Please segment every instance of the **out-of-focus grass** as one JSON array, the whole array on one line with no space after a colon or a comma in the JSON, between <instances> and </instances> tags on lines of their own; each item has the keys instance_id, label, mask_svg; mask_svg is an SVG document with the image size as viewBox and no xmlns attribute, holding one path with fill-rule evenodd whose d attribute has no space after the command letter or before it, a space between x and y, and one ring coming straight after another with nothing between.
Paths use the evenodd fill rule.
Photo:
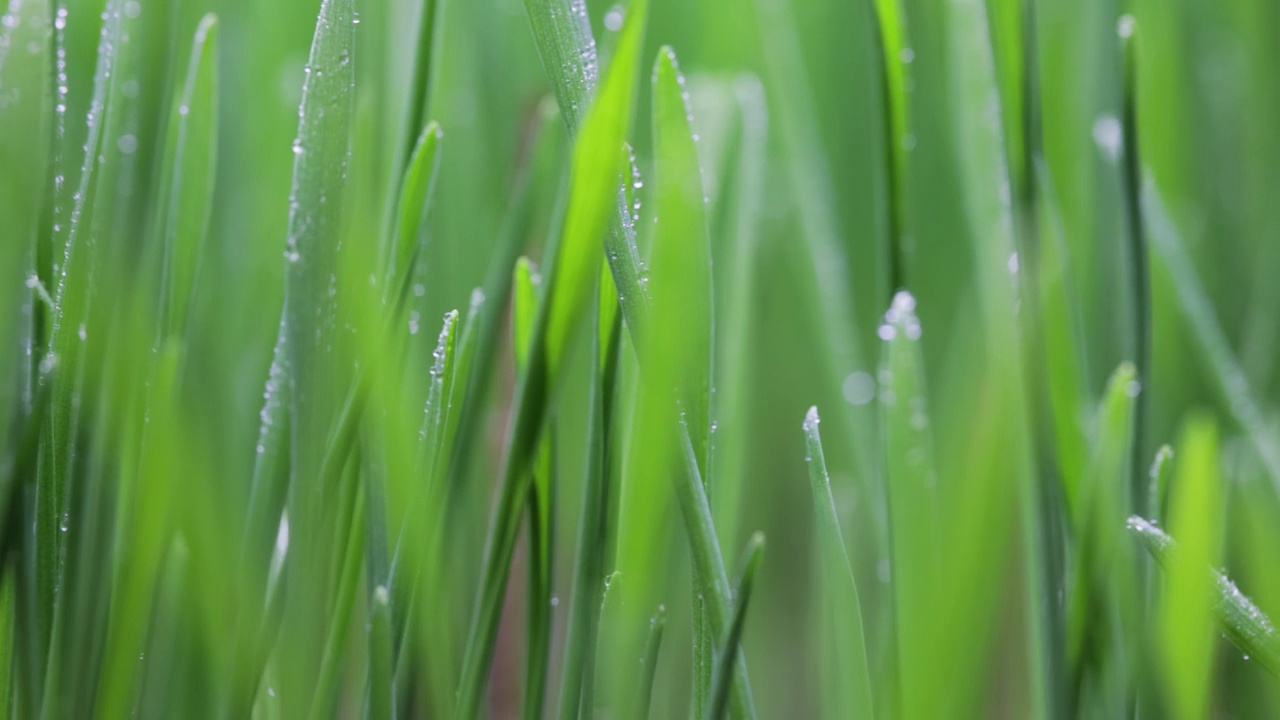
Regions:
<instances>
[{"instance_id":1,"label":"out-of-focus grass","mask_svg":"<svg viewBox=\"0 0 1280 720\"><path fill-rule=\"evenodd\" d=\"M7 0L0 32L0 712L12 717L515 717L624 717L1269 716L1280 707L1274 613L1279 612L1280 438L1277 434L1277 255L1280 95L1269 81L1280 11L1267 0L1113 3L1091 0L640 1L586 0Z\"/></svg>"}]
</instances>

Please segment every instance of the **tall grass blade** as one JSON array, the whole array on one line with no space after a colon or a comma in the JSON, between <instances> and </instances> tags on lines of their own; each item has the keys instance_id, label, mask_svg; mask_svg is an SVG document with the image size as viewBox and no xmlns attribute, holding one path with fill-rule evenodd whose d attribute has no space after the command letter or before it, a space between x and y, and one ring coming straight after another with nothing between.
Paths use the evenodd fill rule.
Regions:
<instances>
[{"instance_id":1,"label":"tall grass blade","mask_svg":"<svg viewBox=\"0 0 1280 720\"><path fill-rule=\"evenodd\" d=\"M832 663L824 672L829 716L834 717L874 717L874 702L860 597L856 579L851 568L831 490L819 428L820 418L816 407L810 407L803 424L806 446L806 458L813 502L819 558L818 591L823 599L823 627L830 630L822 634L829 639L822 650Z\"/></svg>"},{"instance_id":2,"label":"tall grass blade","mask_svg":"<svg viewBox=\"0 0 1280 720\"><path fill-rule=\"evenodd\" d=\"M216 15L205 15L197 27L187 70L180 93L174 97L171 106L160 202L165 254L164 323L166 336L181 336L186 326L198 280L200 264L213 206L213 183L216 170L218 94L218 25Z\"/></svg>"}]
</instances>

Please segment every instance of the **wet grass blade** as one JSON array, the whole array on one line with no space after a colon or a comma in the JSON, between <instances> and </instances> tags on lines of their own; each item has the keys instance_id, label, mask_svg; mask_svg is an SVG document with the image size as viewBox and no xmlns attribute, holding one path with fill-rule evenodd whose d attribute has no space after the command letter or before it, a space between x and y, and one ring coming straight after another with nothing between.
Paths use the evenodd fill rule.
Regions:
<instances>
[{"instance_id":1,"label":"wet grass blade","mask_svg":"<svg viewBox=\"0 0 1280 720\"><path fill-rule=\"evenodd\" d=\"M645 0L634 3L624 27L614 61L576 141L572 157L570 203L562 235L548 250L545 298L539 305L529 349L529 363L517 386L507 438L507 463L490 532L478 605L466 647L458 694L458 717L471 718L477 714L496 639L497 624L529 478L529 471L547 408L549 395L569 340L587 306L599 256L596 244L606 228L620 174L619 154L630 125L641 43L647 18Z\"/></svg>"},{"instance_id":2,"label":"wet grass blade","mask_svg":"<svg viewBox=\"0 0 1280 720\"><path fill-rule=\"evenodd\" d=\"M740 643L747 610L751 597L755 578L761 561L764 547L764 535L758 532L752 536L743 554L744 564L738 579L732 616L717 654L713 680L705 716L706 720L718 720L725 717L734 676L733 666L738 660Z\"/></svg>"},{"instance_id":3,"label":"wet grass blade","mask_svg":"<svg viewBox=\"0 0 1280 720\"><path fill-rule=\"evenodd\" d=\"M832 494L819 427L820 418L816 407L810 407L803 424L806 448L806 458L813 502L819 558L819 592L823 599L825 636L829 638L823 651L833 661L824 674L831 717L873 717L874 702L858 586L851 568Z\"/></svg>"},{"instance_id":4,"label":"wet grass blade","mask_svg":"<svg viewBox=\"0 0 1280 720\"><path fill-rule=\"evenodd\" d=\"M179 94L172 100L160 202L165 256L164 281L164 326L166 335L179 336L183 334L198 281L200 264L213 206L213 184L216 170L218 98L218 25L216 16L208 14L198 24L185 78Z\"/></svg>"},{"instance_id":5,"label":"wet grass blade","mask_svg":"<svg viewBox=\"0 0 1280 720\"><path fill-rule=\"evenodd\" d=\"M1221 631L1250 659L1255 659L1272 675L1280 678L1280 636L1270 618L1223 573L1204 566L1202 580L1211 591L1213 615ZM1131 516L1127 522L1127 529L1163 568L1168 569L1182 550L1174 538L1149 521L1137 516Z\"/></svg>"},{"instance_id":6,"label":"wet grass blade","mask_svg":"<svg viewBox=\"0 0 1280 720\"><path fill-rule=\"evenodd\" d=\"M915 312L915 299L904 290L897 293L879 331L885 345L879 380L879 399L882 407L885 473L888 495L898 663L902 709L906 717L922 717L923 709L917 702L929 695L931 666L930 645L936 633L936 613L931 610L938 593L937 578L941 537L938 532L940 520L937 473L934 466L930 422L920 345L921 327Z\"/></svg>"},{"instance_id":7,"label":"wet grass blade","mask_svg":"<svg viewBox=\"0 0 1280 720\"><path fill-rule=\"evenodd\" d=\"M289 579L281 642L288 660L279 664L282 702L288 713L303 714L312 704L311 691L322 663L325 620L333 565L340 562L346 539L324 531L340 493L335 483L323 484L321 463L343 393L350 380L333 345L338 342L336 278L339 268L339 244L354 108L355 15L352 0L322 0L304 78L297 135L293 144L294 161L285 256L285 298L282 321L290 396L292 468L288 504L292 548L286 566Z\"/></svg>"}]
</instances>

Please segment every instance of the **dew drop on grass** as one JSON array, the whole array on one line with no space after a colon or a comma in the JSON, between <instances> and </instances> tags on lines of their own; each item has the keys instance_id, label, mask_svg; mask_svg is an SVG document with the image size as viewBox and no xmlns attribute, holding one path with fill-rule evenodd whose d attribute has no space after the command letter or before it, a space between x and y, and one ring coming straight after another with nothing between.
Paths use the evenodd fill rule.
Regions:
<instances>
[{"instance_id":1,"label":"dew drop on grass","mask_svg":"<svg viewBox=\"0 0 1280 720\"><path fill-rule=\"evenodd\" d=\"M1019 260L1018 253L1014 252L1009 257L1007 264L1007 268L1010 274L1017 274L1019 270Z\"/></svg>"},{"instance_id":2,"label":"dew drop on grass","mask_svg":"<svg viewBox=\"0 0 1280 720\"><path fill-rule=\"evenodd\" d=\"M1120 121L1112 115L1101 115L1095 121L1092 128L1092 135L1096 145L1106 155L1109 160L1114 161L1118 160L1123 145L1123 131Z\"/></svg>"},{"instance_id":3,"label":"dew drop on grass","mask_svg":"<svg viewBox=\"0 0 1280 720\"><path fill-rule=\"evenodd\" d=\"M1122 39L1129 39L1133 34L1135 26L1135 18L1130 14L1127 13L1120 16L1117 22L1117 35Z\"/></svg>"},{"instance_id":4,"label":"dew drop on grass","mask_svg":"<svg viewBox=\"0 0 1280 720\"><path fill-rule=\"evenodd\" d=\"M1137 380L1131 380L1126 383L1124 390L1126 395L1131 398L1135 398L1141 393L1141 383Z\"/></svg>"},{"instance_id":5,"label":"dew drop on grass","mask_svg":"<svg viewBox=\"0 0 1280 720\"><path fill-rule=\"evenodd\" d=\"M138 144L137 137L132 134L125 134L120 137L117 142L117 146L121 153L126 155L130 155L136 152Z\"/></svg>"},{"instance_id":6,"label":"dew drop on grass","mask_svg":"<svg viewBox=\"0 0 1280 720\"><path fill-rule=\"evenodd\" d=\"M605 14L603 20L604 27L611 32L618 32L622 27L625 16L625 12L623 8L620 4L615 4Z\"/></svg>"},{"instance_id":7,"label":"dew drop on grass","mask_svg":"<svg viewBox=\"0 0 1280 720\"><path fill-rule=\"evenodd\" d=\"M914 50L909 47L905 47L900 50L899 57L900 61L905 64L909 64L913 62L915 58Z\"/></svg>"}]
</instances>

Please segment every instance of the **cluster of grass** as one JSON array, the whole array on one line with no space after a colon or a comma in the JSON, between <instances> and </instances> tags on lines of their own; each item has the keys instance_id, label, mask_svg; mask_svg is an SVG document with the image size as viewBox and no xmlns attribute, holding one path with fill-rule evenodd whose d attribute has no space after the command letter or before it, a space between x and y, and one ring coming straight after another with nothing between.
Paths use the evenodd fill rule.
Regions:
<instances>
[{"instance_id":1,"label":"cluster of grass","mask_svg":"<svg viewBox=\"0 0 1280 720\"><path fill-rule=\"evenodd\" d=\"M1094 0L632 1L534 0L8 0L0 34L0 714L6 717L973 717L1267 716L1280 710L1280 637L1267 615L1280 609L1280 446L1275 429L1278 212L1267 193L1280 179L1280 95L1269 81L1278 11L1269 0Z\"/></svg>"}]
</instances>

